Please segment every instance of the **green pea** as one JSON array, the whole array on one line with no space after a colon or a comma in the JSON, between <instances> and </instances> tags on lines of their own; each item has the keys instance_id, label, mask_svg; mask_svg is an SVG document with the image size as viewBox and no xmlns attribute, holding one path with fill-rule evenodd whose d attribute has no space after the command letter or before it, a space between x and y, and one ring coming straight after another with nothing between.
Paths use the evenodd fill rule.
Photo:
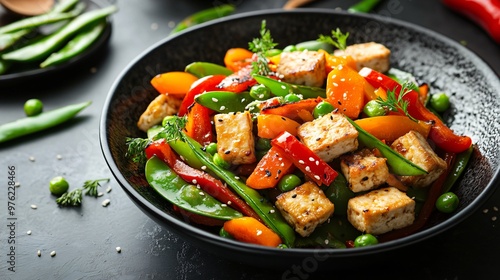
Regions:
<instances>
[{"instance_id":1,"label":"green pea","mask_svg":"<svg viewBox=\"0 0 500 280\"><path fill-rule=\"evenodd\" d=\"M284 96L284 101L288 103L298 102L299 101L303 99L298 95L294 93L290 93Z\"/></svg>"},{"instance_id":2,"label":"green pea","mask_svg":"<svg viewBox=\"0 0 500 280\"><path fill-rule=\"evenodd\" d=\"M450 103L449 98L445 93L436 93L438 94L433 94L430 99L430 104L434 110L435 110L440 113L444 112L445 111L450 107Z\"/></svg>"},{"instance_id":3,"label":"green pea","mask_svg":"<svg viewBox=\"0 0 500 280\"><path fill-rule=\"evenodd\" d=\"M271 92L269 88L262 84L259 84L252 86L250 90L250 96L255 99L258 100L265 100L270 98L271 96Z\"/></svg>"},{"instance_id":4,"label":"green pea","mask_svg":"<svg viewBox=\"0 0 500 280\"><path fill-rule=\"evenodd\" d=\"M229 163L222 158L219 154L220 153L215 153L213 156L213 163L220 167L224 169L229 169L230 167L230 163Z\"/></svg>"},{"instance_id":5,"label":"green pea","mask_svg":"<svg viewBox=\"0 0 500 280\"><path fill-rule=\"evenodd\" d=\"M297 47L294 45L290 45L286 46L283 50L283 52L290 52L297 51Z\"/></svg>"},{"instance_id":6,"label":"green pea","mask_svg":"<svg viewBox=\"0 0 500 280\"><path fill-rule=\"evenodd\" d=\"M314 118L318 118L334 111L336 109L330 103L326 101L321 101L323 102L318 103L315 108L314 107L313 114Z\"/></svg>"},{"instance_id":7,"label":"green pea","mask_svg":"<svg viewBox=\"0 0 500 280\"><path fill-rule=\"evenodd\" d=\"M206 153L207 152L211 155L213 156L216 152L217 154L217 143L211 142L213 143L208 144L205 149L206 149Z\"/></svg>"},{"instance_id":8,"label":"green pea","mask_svg":"<svg viewBox=\"0 0 500 280\"><path fill-rule=\"evenodd\" d=\"M268 151L271 147L271 140L266 138L258 138L256 142L256 149L260 151Z\"/></svg>"},{"instance_id":9,"label":"green pea","mask_svg":"<svg viewBox=\"0 0 500 280\"><path fill-rule=\"evenodd\" d=\"M283 192L285 192L289 191L293 189L301 184L301 180L297 175L293 174L288 174L284 176L283 176L278 183L277 188Z\"/></svg>"},{"instance_id":10,"label":"green pea","mask_svg":"<svg viewBox=\"0 0 500 280\"><path fill-rule=\"evenodd\" d=\"M368 117L382 116L386 114L386 112L384 108L380 103L375 100L372 100L368 102L364 105L363 111Z\"/></svg>"},{"instance_id":11,"label":"green pea","mask_svg":"<svg viewBox=\"0 0 500 280\"><path fill-rule=\"evenodd\" d=\"M354 247L362 247L374 245L378 244L378 241L376 237L371 234L366 233L368 234L363 234L357 237L356 238L354 241Z\"/></svg>"},{"instance_id":12,"label":"green pea","mask_svg":"<svg viewBox=\"0 0 500 280\"><path fill-rule=\"evenodd\" d=\"M219 236L223 237L224 238L233 239L232 235L228 232L222 227L221 228L219 232Z\"/></svg>"},{"instance_id":13,"label":"green pea","mask_svg":"<svg viewBox=\"0 0 500 280\"><path fill-rule=\"evenodd\" d=\"M30 99L26 101L24 105L24 109L25 113L28 117L33 116L39 115L43 110L43 104L41 100L37 99Z\"/></svg>"},{"instance_id":14,"label":"green pea","mask_svg":"<svg viewBox=\"0 0 500 280\"><path fill-rule=\"evenodd\" d=\"M271 49L267 51L266 50L265 56L267 57L271 57L281 54L282 50L278 49Z\"/></svg>"},{"instance_id":15,"label":"green pea","mask_svg":"<svg viewBox=\"0 0 500 280\"><path fill-rule=\"evenodd\" d=\"M437 209L441 212L446 213L450 213L454 212L457 208L459 203L459 199L457 195L452 192L446 192L439 196L435 204Z\"/></svg>"},{"instance_id":16,"label":"green pea","mask_svg":"<svg viewBox=\"0 0 500 280\"><path fill-rule=\"evenodd\" d=\"M52 178L49 183L49 189L52 194L59 196L65 193L69 188L69 184L65 178L61 176L57 176L57 177Z\"/></svg>"}]
</instances>

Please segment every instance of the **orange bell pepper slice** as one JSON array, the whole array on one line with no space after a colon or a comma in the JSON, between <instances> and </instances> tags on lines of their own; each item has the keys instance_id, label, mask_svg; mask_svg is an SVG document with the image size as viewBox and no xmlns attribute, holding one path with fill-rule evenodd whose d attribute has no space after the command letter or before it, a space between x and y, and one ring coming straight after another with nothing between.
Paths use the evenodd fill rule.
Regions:
<instances>
[{"instance_id":1,"label":"orange bell pepper slice","mask_svg":"<svg viewBox=\"0 0 500 280\"><path fill-rule=\"evenodd\" d=\"M194 82L198 80L198 77L186 72L176 71L159 74L152 78L150 82L153 87L161 94L183 95L187 93L191 87Z\"/></svg>"},{"instance_id":2,"label":"orange bell pepper slice","mask_svg":"<svg viewBox=\"0 0 500 280\"><path fill-rule=\"evenodd\" d=\"M339 109L341 113L352 119L357 119L365 103L365 79L356 71L349 67L342 65L337 66L329 74L327 80L326 92L327 100L335 107Z\"/></svg>"},{"instance_id":3,"label":"orange bell pepper slice","mask_svg":"<svg viewBox=\"0 0 500 280\"><path fill-rule=\"evenodd\" d=\"M189 109L187 116L187 120L186 124L185 129L186 134L195 140L203 146L207 145L213 141L214 137L212 129L211 116L213 112L212 110L201 105L195 102Z\"/></svg>"},{"instance_id":4,"label":"orange bell pepper slice","mask_svg":"<svg viewBox=\"0 0 500 280\"><path fill-rule=\"evenodd\" d=\"M261 108L261 114L267 114L278 115L286 117L300 123L311 120L312 116L312 112L318 103L320 103L323 99L320 97L313 99L304 99L296 102L290 103L274 106Z\"/></svg>"},{"instance_id":5,"label":"orange bell pepper slice","mask_svg":"<svg viewBox=\"0 0 500 280\"><path fill-rule=\"evenodd\" d=\"M234 72L236 72L242 68L252 63L252 58L254 54L254 53L246 49L242 48L231 48L226 51L226 53L224 59L224 63L226 67Z\"/></svg>"},{"instance_id":6,"label":"orange bell pepper slice","mask_svg":"<svg viewBox=\"0 0 500 280\"><path fill-rule=\"evenodd\" d=\"M284 131L288 131L291 135L297 135L297 129L300 125L300 123L286 117L277 115L263 114L257 115L257 132L259 137L264 138L272 139L280 134Z\"/></svg>"},{"instance_id":7,"label":"orange bell pepper slice","mask_svg":"<svg viewBox=\"0 0 500 280\"><path fill-rule=\"evenodd\" d=\"M345 55L341 56L337 56L333 55L322 49L318 50L318 52L322 52L324 54L326 63L325 65L325 69L327 74L331 72L334 68L340 65L341 65L347 66L355 70L357 69L356 63L352 57L350 56Z\"/></svg>"},{"instance_id":8,"label":"orange bell pepper slice","mask_svg":"<svg viewBox=\"0 0 500 280\"><path fill-rule=\"evenodd\" d=\"M355 123L359 125L363 129L377 138L389 142L391 142L404 135L410 131L413 130L420 133L426 138L427 138L432 125L430 123L422 121L415 122L406 116L396 115L387 115L385 116L379 116L355 120Z\"/></svg>"},{"instance_id":9,"label":"orange bell pepper slice","mask_svg":"<svg viewBox=\"0 0 500 280\"><path fill-rule=\"evenodd\" d=\"M276 247L282 243L281 238L277 234L260 222L254 218L250 217L244 217L231 220L225 222L223 228L235 239L239 241L266 246L272 247Z\"/></svg>"},{"instance_id":10,"label":"orange bell pepper slice","mask_svg":"<svg viewBox=\"0 0 500 280\"><path fill-rule=\"evenodd\" d=\"M246 185L254 189L261 189L274 188L278 183L283 176L292 172L294 168L293 161L287 158L285 153L280 147L272 146L270 150L264 155L246 181Z\"/></svg>"}]
</instances>

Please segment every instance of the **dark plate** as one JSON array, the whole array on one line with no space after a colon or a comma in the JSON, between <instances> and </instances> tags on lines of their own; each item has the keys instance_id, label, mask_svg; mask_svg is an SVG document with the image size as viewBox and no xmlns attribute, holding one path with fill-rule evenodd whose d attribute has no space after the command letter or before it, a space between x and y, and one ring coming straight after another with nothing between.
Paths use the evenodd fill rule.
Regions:
<instances>
[{"instance_id":1,"label":"dark plate","mask_svg":"<svg viewBox=\"0 0 500 280\"><path fill-rule=\"evenodd\" d=\"M358 265L364 258L371 263L381 260L384 254L427 239L458 224L480 207L493 191L498 180L500 121L500 98L498 92L500 85L497 75L481 59L459 44L432 31L400 21L373 15L353 14L315 9L287 11L275 10L238 15L200 26L166 39L151 47L129 64L112 86L103 110L100 131L101 146L106 161L117 180L136 205L160 224L208 250L233 260L260 266L279 268L290 268L293 263L304 264L307 260L312 265L330 269ZM461 200L458 211L450 215L435 213L422 231L407 237L369 247L350 249L293 249L283 250L245 244L221 238L213 231L187 223L172 212L171 206L159 197L146 183L143 172L126 158L125 137L144 137L143 133L137 129L136 124L139 117L157 93L149 84L150 79L158 73L183 69L189 63L195 61L207 61L222 64L225 51L232 47L247 47L249 41L259 36L259 27L263 19L267 20L267 25L279 47L317 38L318 34L326 34L337 27L350 33L349 43L373 41L385 44L392 52L392 66L414 73L419 80L427 82L433 92L442 91L449 93L453 105L445 119L457 133L469 135L477 145L468 169L454 191Z\"/></svg>"},{"instance_id":2,"label":"dark plate","mask_svg":"<svg viewBox=\"0 0 500 280\"><path fill-rule=\"evenodd\" d=\"M0 75L0 87L6 87L18 85L21 83L29 81L40 80L47 77L67 71L88 60L97 52L104 47L107 42L108 42L112 32L112 25L109 19L108 23L103 33L94 44L93 44L85 51L79 55L61 64L52 66L45 68L39 68L37 63L30 63L13 65L9 71L2 75ZM85 0L83 1L86 5L86 11L102 8L107 3L104 1L99 1Z\"/></svg>"}]
</instances>

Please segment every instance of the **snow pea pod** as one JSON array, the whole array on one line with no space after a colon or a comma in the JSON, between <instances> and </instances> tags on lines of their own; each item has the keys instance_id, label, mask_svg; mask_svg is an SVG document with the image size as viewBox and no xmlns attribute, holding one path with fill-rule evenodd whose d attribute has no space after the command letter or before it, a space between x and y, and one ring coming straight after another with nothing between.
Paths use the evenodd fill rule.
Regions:
<instances>
[{"instance_id":1,"label":"snow pea pod","mask_svg":"<svg viewBox=\"0 0 500 280\"><path fill-rule=\"evenodd\" d=\"M471 157L474 150L474 145L471 145L467 150L463 152L456 155L455 162L443 186L442 193L445 193L450 191L454 184L458 179L465 169Z\"/></svg>"},{"instance_id":2,"label":"snow pea pod","mask_svg":"<svg viewBox=\"0 0 500 280\"><path fill-rule=\"evenodd\" d=\"M200 11L193 14L187 17L180 22L175 26L171 32L173 34L181 31L192 26L212 20L229 15L235 10L235 6L230 4L222 5Z\"/></svg>"},{"instance_id":3,"label":"snow pea pod","mask_svg":"<svg viewBox=\"0 0 500 280\"><path fill-rule=\"evenodd\" d=\"M195 99L196 102L204 106L220 113L238 112L242 112L248 104L254 100L250 95L250 93L246 92L237 93L226 91L209 91L196 96Z\"/></svg>"},{"instance_id":4,"label":"snow pea pod","mask_svg":"<svg viewBox=\"0 0 500 280\"><path fill-rule=\"evenodd\" d=\"M28 62L40 60L45 58L62 45L71 37L78 33L82 29L97 22L113 13L117 11L117 7L113 5L104 8L83 13L55 32L39 41L19 49L3 54L2 58L6 60L24 62Z\"/></svg>"},{"instance_id":5,"label":"snow pea pod","mask_svg":"<svg viewBox=\"0 0 500 280\"><path fill-rule=\"evenodd\" d=\"M56 65L65 62L87 50L100 36L106 28L107 24L106 20L102 19L100 22L91 28L84 30L78 34L70 41L60 50L51 54L47 59L43 61L40 65L41 68L45 68L49 66Z\"/></svg>"},{"instance_id":6,"label":"snow pea pod","mask_svg":"<svg viewBox=\"0 0 500 280\"><path fill-rule=\"evenodd\" d=\"M358 139L361 143L369 148L377 148L384 157L387 158L387 163L392 172L397 175L408 176L420 175L427 174L427 172L419 166L408 160L375 137L367 132L363 129L357 124L349 118L345 118L355 127L359 134Z\"/></svg>"},{"instance_id":7,"label":"snow pea pod","mask_svg":"<svg viewBox=\"0 0 500 280\"><path fill-rule=\"evenodd\" d=\"M167 200L173 204L183 209L193 213L221 220L229 220L243 216L241 213L223 204L207 193L199 189L195 186L186 182L179 176L166 164L156 156L152 156L147 162L145 168L146 179L151 187Z\"/></svg>"},{"instance_id":8,"label":"snow pea pod","mask_svg":"<svg viewBox=\"0 0 500 280\"><path fill-rule=\"evenodd\" d=\"M293 247L295 240L295 232L285 220L276 208L255 190L249 187L239 180L237 176L233 173L220 167L213 163L211 155L205 152L200 144L191 138L184 134L183 133L183 138L195 155L204 165L208 169L215 173L219 178L225 182L254 210L267 226L280 236L286 246Z\"/></svg>"},{"instance_id":9,"label":"snow pea pod","mask_svg":"<svg viewBox=\"0 0 500 280\"><path fill-rule=\"evenodd\" d=\"M333 215L328 221L320 225L314 230L312 234L306 237L299 237L296 241L296 247L304 247L309 248L313 247L341 249L342 248L346 248L346 241L353 240L361 233L354 228L345 216L341 216Z\"/></svg>"},{"instance_id":10,"label":"snow pea pod","mask_svg":"<svg viewBox=\"0 0 500 280\"><path fill-rule=\"evenodd\" d=\"M213 63L207 62L194 62L186 66L185 71L194 75L199 78L212 75L221 75L228 76L234 73L233 72L233 71L221 65Z\"/></svg>"},{"instance_id":11,"label":"snow pea pod","mask_svg":"<svg viewBox=\"0 0 500 280\"><path fill-rule=\"evenodd\" d=\"M78 114L82 110L90 105L91 101L66 106L50 111L44 112L36 116L23 118L6 124L0 125L0 143L4 142L23 136L30 134L53 127L69 120Z\"/></svg>"},{"instance_id":12,"label":"snow pea pod","mask_svg":"<svg viewBox=\"0 0 500 280\"><path fill-rule=\"evenodd\" d=\"M253 75L254 79L259 83L264 85L269 88L274 95L283 97L290 93L293 93L298 95L302 95L304 99L311 98L321 97L326 98L326 90L323 88L306 86L300 85L296 85L276 80L265 76L259 75Z\"/></svg>"},{"instance_id":13,"label":"snow pea pod","mask_svg":"<svg viewBox=\"0 0 500 280\"><path fill-rule=\"evenodd\" d=\"M329 199L335 206L335 214L338 215L343 215L343 216L347 215L347 207L349 199L356 195L349 189L347 180L342 173L339 173L335 179L325 191L325 194Z\"/></svg>"},{"instance_id":14,"label":"snow pea pod","mask_svg":"<svg viewBox=\"0 0 500 280\"><path fill-rule=\"evenodd\" d=\"M348 8L349 13L350 12L354 12L367 13L371 11L375 6L381 2L381 0L362 0L360 1Z\"/></svg>"},{"instance_id":15,"label":"snow pea pod","mask_svg":"<svg viewBox=\"0 0 500 280\"><path fill-rule=\"evenodd\" d=\"M309 50L309 51L313 51L324 50L329 53L333 53L334 50L333 45L315 40L310 40L312 41L307 41L301 42L295 45L298 51Z\"/></svg>"}]
</instances>

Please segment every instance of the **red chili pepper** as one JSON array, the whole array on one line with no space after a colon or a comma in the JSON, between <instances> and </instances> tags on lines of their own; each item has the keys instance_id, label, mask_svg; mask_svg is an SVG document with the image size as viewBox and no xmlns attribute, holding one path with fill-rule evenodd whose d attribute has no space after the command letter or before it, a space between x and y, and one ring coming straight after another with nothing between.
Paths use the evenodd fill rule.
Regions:
<instances>
[{"instance_id":1,"label":"red chili pepper","mask_svg":"<svg viewBox=\"0 0 500 280\"><path fill-rule=\"evenodd\" d=\"M496 0L442 0L443 4L457 12L467 17L483 28L497 43L500 43L500 1Z\"/></svg>"},{"instance_id":2,"label":"red chili pepper","mask_svg":"<svg viewBox=\"0 0 500 280\"><path fill-rule=\"evenodd\" d=\"M223 75L212 75L201 78L195 82L193 84L190 89L186 94L182 102L178 112L178 116L183 116L188 113L188 109L194 102L196 95L200 94L206 91L212 91L216 90L219 83L227 77Z\"/></svg>"},{"instance_id":3,"label":"red chili pepper","mask_svg":"<svg viewBox=\"0 0 500 280\"><path fill-rule=\"evenodd\" d=\"M312 151L294 136L288 132L284 131L282 134L271 140L271 144L284 150L289 159L293 161L294 165L302 171L306 175L319 185L323 184L329 186L334 181L338 174L333 168L320 158Z\"/></svg>"},{"instance_id":4,"label":"red chili pepper","mask_svg":"<svg viewBox=\"0 0 500 280\"><path fill-rule=\"evenodd\" d=\"M472 142L471 137L457 135L439 119L440 118L427 109L419 100L419 93L414 90L410 90L404 95L403 99L408 102L408 113L415 118L422 121L429 121L433 123L428 136L438 147L448 152L460 153L466 150L471 146ZM400 84L387 76L372 69L368 68L362 68L359 72L373 87L378 88L380 87L387 91L391 90L398 96L402 88Z\"/></svg>"},{"instance_id":5,"label":"red chili pepper","mask_svg":"<svg viewBox=\"0 0 500 280\"><path fill-rule=\"evenodd\" d=\"M234 92L237 93L241 92L246 91L258 82L252 77L252 65L247 66L242 68L236 72L228 76L223 80L220 83L217 88L221 90Z\"/></svg>"},{"instance_id":6,"label":"red chili pepper","mask_svg":"<svg viewBox=\"0 0 500 280\"><path fill-rule=\"evenodd\" d=\"M260 220L260 219L253 209L237 196L226 186L219 180L213 177L209 174L200 170L193 168L178 158L166 141L163 138L150 144L145 150L146 156L148 159L155 155L167 164L177 174L184 180L193 184L198 185L205 191L220 201L226 203L246 216L250 216Z\"/></svg>"}]
</instances>

